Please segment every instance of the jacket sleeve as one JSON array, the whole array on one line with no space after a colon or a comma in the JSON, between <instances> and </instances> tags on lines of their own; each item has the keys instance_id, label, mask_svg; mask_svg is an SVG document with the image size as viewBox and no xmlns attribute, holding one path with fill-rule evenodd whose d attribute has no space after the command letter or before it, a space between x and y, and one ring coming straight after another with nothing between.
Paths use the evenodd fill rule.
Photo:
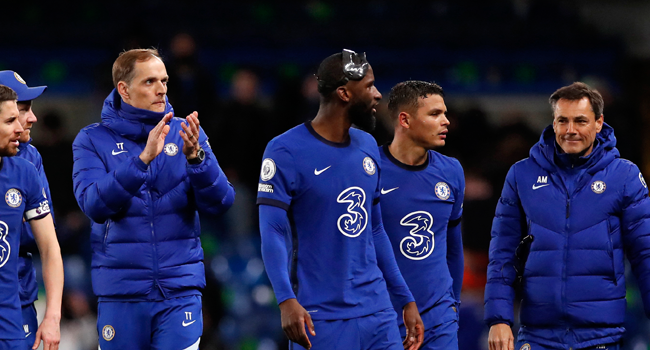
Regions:
<instances>
[{"instance_id":1,"label":"jacket sleeve","mask_svg":"<svg viewBox=\"0 0 650 350\"><path fill-rule=\"evenodd\" d=\"M525 223L525 218L518 194L516 182L516 164L508 172L501 196L498 202L492 226L489 253L489 262L487 274L487 282L485 290L485 313L484 318L487 325L491 326L498 323L506 323L512 326L514 319L513 302L515 297L514 284L516 278L515 263L515 252L522 235L522 223Z\"/></svg>"},{"instance_id":2,"label":"jacket sleeve","mask_svg":"<svg viewBox=\"0 0 650 350\"><path fill-rule=\"evenodd\" d=\"M650 201L647 186L643 177L636 165L632 165L630 170L626 179L623 202L623 208L621 217L623 240L627 257L631 264L632 269L640 289L644 306L646 317L650 318Z\"/></svg>"},{"instance_id":3,"label":"jacket sleeve","mask_svg":"<svg viewBox=\"0 0 650 350\"><path fill-rule=\"evenodd\" d=\"M95 222L102 223L114 215L120 212L125 205L136 195L147 177L148 166L136 156L121 164L114 170L108 172L89 135L83 129L78 135L73 143L73 184L76 199L82 211Z\"/></svg>"},{"instance_id":4,"label":"jacket sleeve","mask_svg":"<svg viewBox=\"0 0 650 350\"><path fill-rule=\"evenodd\" d=\"M382 272L387 284L387 289L394 299L398 301L402 308L410 302L415 301L400 271L395 259L392 246L383 226L380 205L375 203L372 207L372 229L377 259L378 266Z\"/></svg>"},{"instance_id":5,"label":"jacket sleeve","mask_svg":"<svg viewBox=\"0 0 650 350\"><path fill-rule=\"evenodd\" d=\"M278 304L292 298L296 298L291 286L288 266L289 260L289 256L287 251L285 237L290 234L290 225L287 213L284 209L274 206L261 204L259 207L259 215L261 239L261 251L266 271L273 288Z\"/></svg>"},{"instance_id":6,"label":"jacket sleeve","mask_svg":"<svg viewBox=\"0 0 650 350\"><path fill-rule=\"evenodd\" d=\"M203 162L195 165L187 164L187 173L194 191L196 204L199 212L209 215L218 215L223 213L228 210L234 201L235 192L233 186L229 183L216 158L213 152L202 128L200 130L202 142L201 145L205 152L205 157Z\"/></svg>"}]
</instances>

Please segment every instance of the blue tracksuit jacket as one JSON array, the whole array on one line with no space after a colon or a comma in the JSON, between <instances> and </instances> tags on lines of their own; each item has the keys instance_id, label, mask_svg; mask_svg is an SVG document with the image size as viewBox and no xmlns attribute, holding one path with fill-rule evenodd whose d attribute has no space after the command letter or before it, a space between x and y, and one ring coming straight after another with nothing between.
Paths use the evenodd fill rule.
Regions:
<instances>
[{"instance_id":1,"label":"blue tracksuit jacket","mask_svg":"<svg viewBox=\"0 0 650 350\"><path fill-rule=\"evenodd\" d=\"M101 123L92 124L80 131L73 144L74 165L73 176L75 195L81 209L92 221L91 241L92 249L92 280L94 292L102 300L152 300L196 294L206 285L200 236L199 215L218 215L227 210L234 201L234 191L220 168L203 131L200 132L199 141L207 156L201 164L189 166L182 151L183 141L179 134L183 119L173 118L169 124L170 128L163 150L149 165L145 165L138 157L144 148L150 131L166 113L173 110L168 102L164 114L138 109L123 102L114 89L104 103Z\"/></svg>"},{"instance_id":2,"label":"blue tracksuit jacket","mask_svg":"<svg viewBox=\"0 0 650 350\"><path fill-rule=\"evenodd\" d=\"M520 317L522 327L518 337L553 347L564 348L567 344L579 348L618 341L622 338L626 304L625 272L624 255L628 257L641 289L646 315L650 315L650 203L647 186L637 166L631 162L620 158L612 128L605 124L598 135L593 151L586 157L571 159L569 155L559 153L552 127L546 127L540 140L530 151L530 157L513 165L508 173L493 221L487 284L485 292L485 319L489 326L498 323L513 323L514 282L516 278L516 264L515 251L523 236L530 234L534 236L523 274Z\"/></svg>"}]
</instances>

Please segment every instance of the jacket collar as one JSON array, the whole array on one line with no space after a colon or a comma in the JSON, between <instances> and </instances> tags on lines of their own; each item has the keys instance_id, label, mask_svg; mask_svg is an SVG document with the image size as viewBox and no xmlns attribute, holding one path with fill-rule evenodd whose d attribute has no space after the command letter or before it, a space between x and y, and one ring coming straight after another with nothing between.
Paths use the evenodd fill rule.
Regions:
<instances>
[{"instance_id":1,"label":"jacket collar","mask_svg":"<svg viewBox=\"0 0 650 350\"><path fill-rule=\"evenodd\" d=\"M173 112L173 109L166 96L166 106L164 112L155 112L134 107L122 101L121 97L115 89L114 89L105 100L103 106L101 114L102 124L118 133L120 135L129 139L136 140L146 139L149 133L162 118L169 112Z\"/></svg>"},{"instance_id":2,"label":"jacket collar","mask_svg":"<svg viewBox=\"0 0 650 350\"><path fill-rule=\"evenodd\" d=\"M555 134L552 125L547 126L544 130L538 142L530 149L530 157L543 168L550 172L555 172L560 168L565 168L572 164L578 165L581 168L585 169L588 173L593 174L603 169L615 159L620 157L620 153L616 148L616 139L613 128L604 122L603 127L600 133L597 134L592 152L587 156L574 159L570 156L560 152L555 140Z\"/></svg>"}]
</instances>

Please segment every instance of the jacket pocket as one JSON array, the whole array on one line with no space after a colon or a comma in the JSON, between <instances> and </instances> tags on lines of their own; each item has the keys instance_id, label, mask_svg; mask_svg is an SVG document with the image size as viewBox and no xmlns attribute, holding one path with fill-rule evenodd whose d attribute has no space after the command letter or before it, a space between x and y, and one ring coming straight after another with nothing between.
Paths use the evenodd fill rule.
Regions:
<instances>
[{"instance_id":1,"label":"jacket pocket","mask_svg":"<svg viewBox=\"0 0 650 350\"><path fill-rule=\"evenodd\" d=\"M611 224L609 218L607 220L607 231L608 253L609 257L610 255L612 270L611 268L612 275L612 279L615 285L617 285L616 268L614 252L613 246L612 235L612 229Z\"/></svg>"}]
</instances>

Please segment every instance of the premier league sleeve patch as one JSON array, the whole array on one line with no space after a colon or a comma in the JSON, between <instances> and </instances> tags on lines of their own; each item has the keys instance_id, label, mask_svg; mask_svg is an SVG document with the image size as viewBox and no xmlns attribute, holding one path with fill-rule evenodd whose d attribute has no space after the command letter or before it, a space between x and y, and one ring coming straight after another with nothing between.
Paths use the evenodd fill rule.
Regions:
<instances>
[{"instance_id":1,"label":"premier league sleeve patch","mask_svg":"<svg viewBox=\"0 0 650 350\"><path fill-rule=\"evenodd\" d=\"M9 229L6 223L0 220L0 268L4 266L7 262L11 253L11 246L7 240L7 237Z\"/></svg>"},{"instance_id":2,"label":"premier league sleeve patch","mask_svg":"<svg viewBox=\"0 0 650 350\"><path fill-rule=\"evenodd\" d=\"M267 181L271 180L274 176L276 172L276 166L274 161L270 158L267 158L263 160L260 176L260 177L262 181Z\"/></svg>"},{"instance_id":3,"label":"premier league sleeve patch","mask_svg":"<svg viewBox=\"0 0 650 350\"><path fill-rule=\"evenodd\" d=\"M8 205L13 208L15 208L19 207L22 203L22 196L21 192L17 189L15 188L11 188L6 192L5 196L5 200Z\"/></svg>"}]
</instances>

